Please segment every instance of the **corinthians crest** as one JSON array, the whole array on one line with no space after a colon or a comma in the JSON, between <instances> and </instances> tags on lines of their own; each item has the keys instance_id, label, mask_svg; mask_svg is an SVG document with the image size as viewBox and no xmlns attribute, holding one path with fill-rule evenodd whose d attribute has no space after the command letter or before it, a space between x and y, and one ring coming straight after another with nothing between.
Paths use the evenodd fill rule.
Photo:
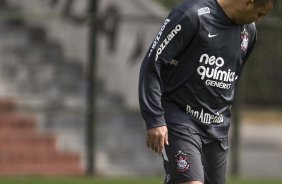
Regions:
<instances>
[{"instance_id":1,"label":"corinthians crest","mask_svg":"<svg viewBox=\"0 0 282 184\"><path fill-rule=\"evenodd\" d=\"M246 30L245 28L241 33L241 37L240 35L241 39L241 50L246 51L248 47L249 39L249 35L247 31Z\"/></svg>"},{"instance_id":2,"label":"corinthians crest","mask_svg":"<svg viewBox=\"0 0 282 184\"><path fill-rule=\"evenodd\" d=\"M190 167L190 166L188 162L188 155L185 153L181 151L179 151L175 156L176 160L175 158L176 164L176 168L179 172L183 172L187 171Z\"/></svg>"}]
</instances>

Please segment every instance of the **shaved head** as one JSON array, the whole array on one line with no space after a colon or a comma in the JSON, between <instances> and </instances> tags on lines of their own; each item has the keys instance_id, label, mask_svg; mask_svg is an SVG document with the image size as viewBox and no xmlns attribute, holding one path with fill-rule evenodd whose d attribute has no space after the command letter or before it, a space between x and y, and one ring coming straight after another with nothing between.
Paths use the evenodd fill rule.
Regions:
<instances>
[{"instance_id":1,"label":"shaved head","mask_svg":"<svg viewBox=\"0 0 282 184\"><path fill-rule=\"evenodd\" d=\"M237 24L247 24L261 20L261 18L265 16L270 12L273 10L276 0L217 0L218 2L225 12L229 17L231 19Z\"/></svg>"},{"instance_id":2,"label":"shaved head","mask_svg":"<svg viewBox=\"0 0 282 184\"><path fill-rule=\"evenodd\" d=\"M272 2L273 6L276 4L276 0L253 0L253 2L257 5L255 6L260 6L264 5L269 2Z\"/></svg>"}]
</instances>

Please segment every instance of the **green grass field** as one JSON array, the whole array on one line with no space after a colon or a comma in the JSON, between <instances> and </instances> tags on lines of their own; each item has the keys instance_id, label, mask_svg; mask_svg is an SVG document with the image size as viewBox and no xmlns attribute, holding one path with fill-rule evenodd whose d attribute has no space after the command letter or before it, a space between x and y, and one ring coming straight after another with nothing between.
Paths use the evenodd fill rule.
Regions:
<instances>
[{"instance_id":1,"label":"green grass field","mask_svg":"<svg viewBox=\"0 0 282 184\"><path fill-rule=\"evenodd\" d=\"M143 179L139 178L121 178L117 179L111 178L61 178L51 178L29 177L0 177L0 184L162 184L162 179L158 178L147 178ZM249 179L239 179L237 180L230 180L226 183L229 184L282 184L282 180L277 180L259 179L255 180Z\"/></svg>"}]
</instances>

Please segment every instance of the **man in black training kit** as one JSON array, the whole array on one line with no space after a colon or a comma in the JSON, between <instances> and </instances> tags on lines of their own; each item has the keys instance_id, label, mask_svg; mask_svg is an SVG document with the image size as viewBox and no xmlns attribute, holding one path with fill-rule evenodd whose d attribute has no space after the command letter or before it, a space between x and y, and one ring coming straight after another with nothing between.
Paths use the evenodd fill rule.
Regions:
<instances>
[{"instance_id":1,"label":"man in black training kit","mask_svg":"<svg viewBox=\"0 0 282 184\"><path fill-rule=\"evenodd\" d=\"M165 184L224 184L226 171L228 143L228 131L231 119L230 111L234 96L234 92L246 61L255 45L256 39L256 28L254 23L270 12L275 4L275 0L186 0L171 11L154 40L143 61L140 72L139 87L139 98L142 115L146 123L147 133L147 146L157 153L162 154L166 173Z\"/></svg>"}]
</instances>

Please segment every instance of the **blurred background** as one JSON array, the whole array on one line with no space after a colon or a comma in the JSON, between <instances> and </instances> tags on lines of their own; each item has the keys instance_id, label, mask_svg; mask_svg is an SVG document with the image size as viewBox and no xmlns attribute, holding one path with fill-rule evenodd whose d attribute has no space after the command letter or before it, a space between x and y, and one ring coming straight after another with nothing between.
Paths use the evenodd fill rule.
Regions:
<instances>
[{"instance_id":1,"label":"blurred background","mask_svg":"<svg viewBox=\"0 0 282 184\"><path fill-rule=\"evenodd\" d=\"M162 159L145 147L145 127L138 108L137 86L140 64L146 52L171 8L181 0L0 0L0 176L81 176L85 175L106 176L163 176ZM281 74L282 42L282 1L277 1L277 7L270 15L257 24L259 34L257 45L245 69L237 102L234 108L234 122L231 129L230 139L232 144L228 172L232 176L262 178L281 178L282 162L282 116L281 112L282 100Z\"/></svg>"}]
</instances>

